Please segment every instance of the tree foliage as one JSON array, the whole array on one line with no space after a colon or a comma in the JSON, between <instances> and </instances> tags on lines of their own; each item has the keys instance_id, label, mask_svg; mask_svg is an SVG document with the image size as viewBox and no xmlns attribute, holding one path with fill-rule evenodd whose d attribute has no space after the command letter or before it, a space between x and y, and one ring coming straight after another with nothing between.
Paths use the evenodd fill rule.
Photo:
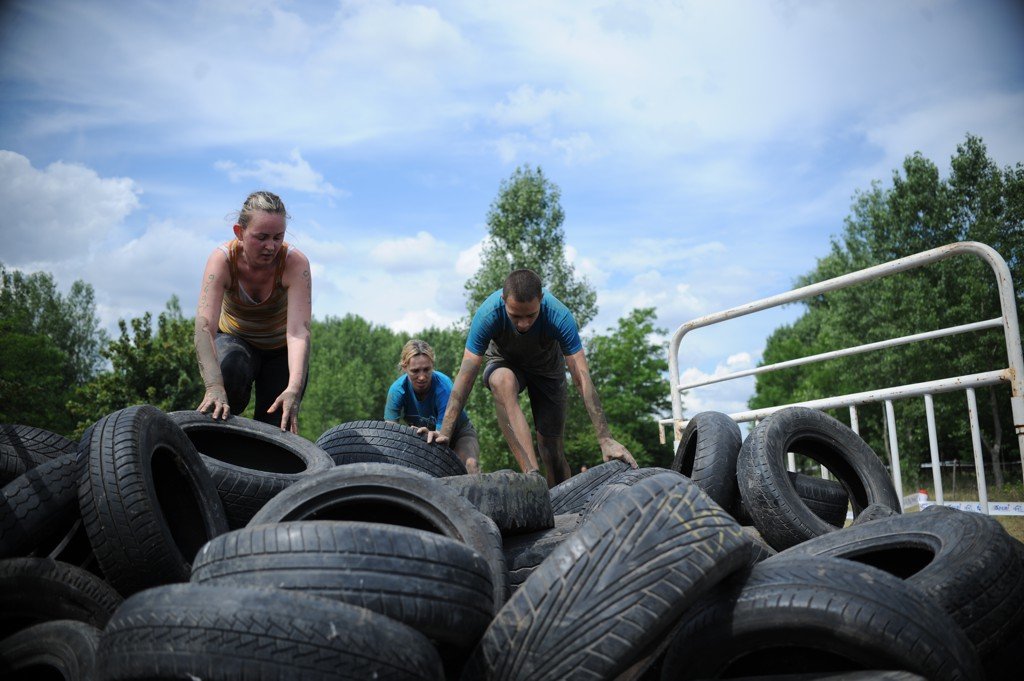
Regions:
<instances>
[{"instance_id":1,"label":"tree foliage","mask_svg":"<svg viewBox=\"0 0 1024 681\"><path fill-rule=\"evenodd\" d=\"M890 188L874 182L870 190L857 194L841 235L833 239L830 252L798 284L813 283L954 242L969 240L989 244L1004 257L1018 286L1024 279L1024 164L1000 169L989 156L981 139L969 135L953 157L950 176L943 180L936 165L918 153L906 158L901 171L894 171ZM806 300L806 311L795 323L778 328L768 339L762 361L767 363L1001 316L992 270L976 257L960 256L923 268ZM754 408L991 370L1006 366L1006 350L1001 331L992 330L959 335L760 376L750 406ZM935 396L941 456L969 460L971 451L963 392ZM923 400L898 401L897 435L907 480L917 480L920 458L928 456ZM985 447L998 459L999 443L1010 441L1012 426L1004 390L987 388L979 393ZM860 420L862 435L880 452L887 447L881 407L868 407Z\"/></svg>"},{"instance_id":2,"label":"tree foliage","mask_svg":"<svg viewBox=\"0 0 1024 681\"><path fill-rule=\"evenodd\" d=\"M60 294L50 273L39 272L27 275L19 271L9 271L0 263L0 406L0 422L23 423L65 434L71 431L74 422L66 404L75 388L92 377L101 365L102 358L98 350L105 341L105 334L99 329L92 287L81 280L74 282L66 295Z\"/></svg>"},{"instance_id":3,"label":"tree foliage","mask_svg":"<svg viewBox=\"0 0 1024 681\"><path fill-rule=\"evenodd\" d=\"M466 284L467 302L470 316L490 294L501 287L508 274L515 269L528 268L537 272L545 286L573 312L581 329L597 314L596 293L585 277L577 277L573 265L566 260L563 227L565 215L561 206L559 188L545 177L540 167L533 169L527 165L516 169L511 177L501 183L498 196L491 205L487 215L488 237L483 248L481 268Z\"/></svg>"},{"instance_id":4,"label":"tree foliage","mask_svg":"<svg viewBox=\"0 0 1024 681\"><path fill-rule=\"evenodd\" d=\"M194 409L202 398L204 388L196 363L194 349L194 321L184 317L177 297L173 295L158 318L156 331L152 327L152 315L148 312L139 318L119 321L120 335L102 350L102 356L110 362L111 369L98 375L79 389L70 407L76 419L79 433L106 414L135 404L151 404L165 411Z\"/></svg>"},{"instance_id":5,"label":"tree foliage","mask_svg":"<svg viewBox=\"0 0 1024 681\"><path fill-rule=\"evenodd\" d=\"M672 458L671 446L659 443L657 420L670 411L669 386L665 373L668 368L665 347L651 339L657 334L663 335L667 332L654 326L655 308L638 308L618 320L617 327L608 329L606 334L590 336L586 341L586 353L592 377L614 437L626 446L641 466L669 466ZM571 403L566 435L566 452L571 467L575 472L583 465L591 466L601 462L601 455L594 430L581 399L574 393Z\"/></svg>"}]
</instances>

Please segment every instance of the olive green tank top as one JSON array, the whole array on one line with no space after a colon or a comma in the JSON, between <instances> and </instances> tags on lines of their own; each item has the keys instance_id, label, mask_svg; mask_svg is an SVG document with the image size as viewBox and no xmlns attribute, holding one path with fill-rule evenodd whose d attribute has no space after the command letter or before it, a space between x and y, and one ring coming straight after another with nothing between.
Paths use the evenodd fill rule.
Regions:
<instances>
[{"instance_id":1,"label":"olive green tank top","mask_svg":"<svg viewBox=\"0 0 1024 681\"><path fill-rule=\"evenodd\" d=\"M239 337L257 348L268 350L286 346L287 310L287 292L282 283L289 247L287 243L283 244L278 254L272 291L265 301L257 302L240 286L237 261L240 251L240 242L236 239L226 246L219 246L228 258L231 280L224 294L218 327L219 331Z\"/></svg>"}]
</instances>

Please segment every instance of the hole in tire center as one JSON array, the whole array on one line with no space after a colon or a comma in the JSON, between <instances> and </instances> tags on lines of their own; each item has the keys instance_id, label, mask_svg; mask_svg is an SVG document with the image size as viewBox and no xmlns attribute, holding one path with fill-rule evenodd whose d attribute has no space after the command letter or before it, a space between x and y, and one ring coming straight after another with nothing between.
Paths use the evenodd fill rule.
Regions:
<instances>
[{"instance_id":1,"label":"hole in tire center","mask_svg":"<svg viewBox=\"0 0 1024 681\"><path fill-rule=\"evenodd\" d=\"M163 516L175 544L187 562L191 562L203 544L211 538L201 508L195 483L184 467L183 463L174 451L165 447L157 447L151 456L151 472L158 510Z\"/></svg>"},{"instance_id":2,"label":"hole in tire center","mask_svg":"<svg viewBox=\"0 0 1024 681\"><path fill-rule=\"evenodd\" d=\"M901 579L906 579L918 573L930 564L935 558L935 552L924 546L905 546L882 548L840 555L845 559L878 568Z\"/></svg>"},{"instance_id":3,"label":"hole in tire center","mask_svg":"<svg viewBox=\"0 0 1024 681\"><path fill-rule=\"evenodd\" d=\"M867 491L864 487L857 472L836 447L830 442L816 438L808 437L802 437L789 442L786 451L806 457L828 470L832 479L842 481L847 491L850 501L856 509L862 509L868 505Z\"/></svg>"},{"instance_id":4,"label":"hole in tire center","mask_svg":"<svg viewBox=\"0 0 1024 681\"><path fill-rule=\"evenodd\" d=\"M447 534L432 521L421 514L405 506L383 500L344 500L322 507L307 515L303 515L302 520L323 520L371 522L417 529L443 535Z\"/></svg>"},{"instance_id":5,"label":"hole in tire center","mask_svg":"<svg viewBox=\"0 0 1024 681\"><path fill-rule=\"evenodd\" d=\"M743 654L732 660L724 669L720 669L715 677L721 679L768 676L778 674L788 675L795 674L854 671L866 669L862 665L841 654L808 646L794 645L774 645Z\"/></svg>"},{"instance_id":6,"label":"hole in tire center","mask_svg":"<svg viewBox=\"0 0 1024 681\"><path fill-rule=\"evenodd\" d=\"M5 674L5 678L9 681L65 681L68 677L52 664L40 663L33 664L10 671L9 675Z\"/></svg>"},{"instance_id":7,"label":"hole in tire center","mask_svg":"<svg viewBox=\"0 0 1024 681\"><path fill-rule=\"evenodd\" d=\"M186 435L200 453L222 462L240 467L273 473L296 474L306 470L306 465L300 457L280 446L237 433L204 428L191 428L184 431Z\"/></svg>"}]
</instances>

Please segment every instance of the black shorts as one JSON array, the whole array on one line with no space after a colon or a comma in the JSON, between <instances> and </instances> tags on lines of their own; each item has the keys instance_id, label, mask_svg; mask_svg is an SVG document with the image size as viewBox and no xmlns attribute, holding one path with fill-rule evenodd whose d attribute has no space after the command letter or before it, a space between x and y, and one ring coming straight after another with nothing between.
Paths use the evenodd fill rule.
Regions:
<instances>
[{"instance_id":1,"label":"black shorts","mask_svg":"<svg viewBox=\"0 0 1024 681\"><path fill-rule=\"evenodd\" d=\"M489 358L483 376L484 385L490 390L489 379L492 373L499 368L507 368L515 374L518 382L518 392L528 391L533 418L537 433L546 437L563 437L567 406L567 383L564 373L558 378L528 372L500 358Z\"/></svg>"}]
</instances>

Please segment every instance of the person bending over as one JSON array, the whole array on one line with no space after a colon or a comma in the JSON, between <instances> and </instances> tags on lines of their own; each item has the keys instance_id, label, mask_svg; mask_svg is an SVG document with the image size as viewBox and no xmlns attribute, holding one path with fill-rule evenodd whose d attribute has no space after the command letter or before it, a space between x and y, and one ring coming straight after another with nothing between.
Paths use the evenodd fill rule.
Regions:
<instances>
[{"instance_id":1,"label":"person bending over","mask_svg":"<svg viewBox=\"0 0 1024 681\"><path fill-rule=\"evenodd\" d=\"M245 410L255 383L255 419L297 434L299 409L305 386L310 347L311 276L308 258L285 242L287 214L283 201L273 193L258 190L247 197L232 228L236 239L215 248L206 262L195 320L195 344L200 371L205 384L205 394L197 410L222 419Z\"/></svg>"},{"instance_id":2,"label":"person bending over","mask_svg":"<svg viewBox=\"0 0 1024 681\"><path fill-rule=\"evenodd\" d=\"M454 434L458 415L465 404L480 368L486 359L483 381L494 397L498 423L509 447L523 472L538 472L539 467L528 424L518 401L519 392L527 391L536 430L537 449L544 465L549 486L553 486L571 476L564 452L563 434L567 407L566 366L584 403L596 432L604 460L619 459L636 468L636 462L624 446L612 438L597 392L591 380L589 369L575 319L566 306L542 286L539 276L531 270L521 269L508 274L502 289L491 294L474 314L460 370L456 377L441 428L427 433L427 441L447 442Z\"/></svg>"},{"instance_id":3,"label":"person bending over","mask_svg":"<svg viewBox=\"0 0 1024 681\"><path fill-rule=\"evenodd\" d=\"M445 413L453 385L452 380L442 372L435 370L435 354L430 345L423 340L411 339L403 346L399 368L405 373L390 386L387 396L384 418L389 421L403 419L421 434L436 430ZM465 411L461 410L458 415L450 441L452 448L471 474L479 473L478 463L480 448L477 434Z\"/></svg>"}]
</instances>

